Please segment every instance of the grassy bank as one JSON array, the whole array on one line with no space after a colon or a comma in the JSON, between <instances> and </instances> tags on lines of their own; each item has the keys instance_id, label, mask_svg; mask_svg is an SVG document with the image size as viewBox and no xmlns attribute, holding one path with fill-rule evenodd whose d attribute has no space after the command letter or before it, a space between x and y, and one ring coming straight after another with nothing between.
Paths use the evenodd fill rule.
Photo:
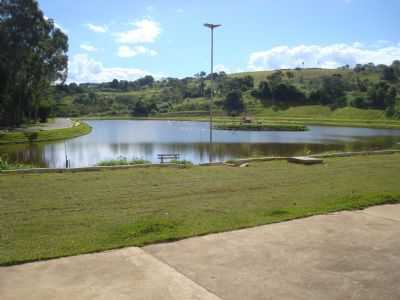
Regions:
<instances>
[{"instance_id":1,"label":"grassy bank","mask_svg":"<svg viewBox=\"0 0 400 300\"><path fill-rule=\"evenodd\" d=\"M367 110L348 107L331 110L329 107L317 105L311 105L307 106L302 106L292 107L288 109L275 111L271 108L262 108L258 107L250 110L248 114L254 117L256 121L277 127L286 125L303 127L309 125L321 125L330 126L353 127L377 128L388 129L400 129L400 120L387 118L382 110L375 110L371 109ZM202 112L176 112L154 115L146 118L127 115L118 115L108 116L104 115L98 116L90 116L82 117L83 119L110 120L127 120L132 119L141 120L145 119L158 120L209 121L208 113L204 111ZM222 111L216 111L214 118L215 123L227 123L240 122L242 117L232 117L224 116Z\"/></svg>"},{"instance_id":2,"label":"grassy bank","mask_svg":"<svg viewBox=\"0 0 400 300\"><path fill-rule=\"evenodd\" d=\"M84 123L78 123L76 126L69 128L30 132L26 131L22 131L6 133L0 133L0 145L3 144L28 143L61 140L68 139L80 136L85 135L91 132L91 128L88 124Z\"/></svg>"},{"instance_id":3,"label":"grassy bank","mask_svg":"<svg viewBox=\"0 0 400 300\"><path fill-rule=\"evenodd\" d=\"M252 123L248 124L244 123L219 123L221 124L217 124L213 127L216 129L223 130L247 131L306 131L307 127L302 125L288 124L274 124L256 123Z\"/></svg>"},{"instance_id":4,"label":"grassy bank","mask_svg":"<svg viewBox=\"0 0 400 300\"><path fill-rule=\"evenodd\" d=\"M388 155L327 159L324 165L308 167L280 161L251 163L249 168L235 168L224 166L180 168L146 168L142 169L65 174L0 175L0 264L5 265L98 251L128 246L136 246L253 226L346 209L356 209L377 204L398 202L400 198L400 187L398 183L400 168L400 154Z\"/></svg>"}]
</instances>

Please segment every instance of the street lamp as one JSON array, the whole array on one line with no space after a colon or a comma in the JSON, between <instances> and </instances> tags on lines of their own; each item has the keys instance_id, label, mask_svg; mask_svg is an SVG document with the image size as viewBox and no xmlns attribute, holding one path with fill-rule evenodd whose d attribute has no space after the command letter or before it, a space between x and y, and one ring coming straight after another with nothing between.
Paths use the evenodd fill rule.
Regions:
<instances>
[{"instance_id":1,"label":"street lamp","mask_svg":"<svg viewBox=\"0 0 400 300\"><path fill-rule=\"evenodd\" d=\"M214 85L214 73L213 69L214 55L214 29L219 27L223 25L219 24L213 24L205 23L204 26L211 29L211 81L211 91L209 107L210 119L209 124L210 128L210 135L209 156L209 160L210 164L212 162L213 146L213 128L212 107L213 103Z\"/></svg>"}]
</instances>

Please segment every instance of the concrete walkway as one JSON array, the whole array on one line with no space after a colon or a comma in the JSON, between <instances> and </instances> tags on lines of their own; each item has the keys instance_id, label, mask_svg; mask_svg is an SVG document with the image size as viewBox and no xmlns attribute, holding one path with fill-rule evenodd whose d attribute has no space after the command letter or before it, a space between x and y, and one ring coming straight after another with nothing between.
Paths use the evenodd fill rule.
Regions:
<instances>
[{"instance_id":1,"label":"concrete walkway","mask_svg":"<svg viewBox=\"0 0 400 300\"><path fill-rule=\"evenodd\" d=\"M0 268L0 300L17 299L218 299L222 300L287 299L400 299L400 205L388 205L355 212L346 212L303 219L249 229L194 238L172 243L149 246L143 249L133 248L4 268Z\"/></svg>"},{"instance_id":2,"label":"concrete walkway","mask_svg":"<svg viewBox=\"0 0 400 300\"><path fill-rule=\"evenodd\" d=\"M29 130L33 131L42 130L46 130L60 129L69 128L73 127L73 123L71 119L67 118L55 118L52 122L41 124L38 126L34 126L29 128Z\"/></svg>"}]
</instances>

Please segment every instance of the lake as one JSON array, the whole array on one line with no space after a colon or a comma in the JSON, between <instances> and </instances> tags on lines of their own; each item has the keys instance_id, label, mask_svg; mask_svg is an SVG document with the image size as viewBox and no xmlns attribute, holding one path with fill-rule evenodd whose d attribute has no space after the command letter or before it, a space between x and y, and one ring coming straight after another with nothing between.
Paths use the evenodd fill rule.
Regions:
<instances>
[{"instance_id":1,"label":"lake","mask_svg":"<svg viewBox=\"0 0 400 300\"><path fill-rule=\"evenodd\" d=\"M133 120L97 120L87 122L93 127L93 131L88 135L62 142L42 143L0 146L0 155L7 157L10 162L29 163L44 167L64 167L66 150L72 167L92 166L103 160L115 159L121 156L131 159L138 158L158 162L157 155L163 153L180 153L182 158L197 163L208 162L209 140L208 123L200 122L171 121ZM214 130L214 160L218 161L255 156L288 156L329 151L353 151L383 149L392 147L400 142L400 130L395 130L318 126L309 126L309 132L247 132Z\"/></svg>"}]
</instances>

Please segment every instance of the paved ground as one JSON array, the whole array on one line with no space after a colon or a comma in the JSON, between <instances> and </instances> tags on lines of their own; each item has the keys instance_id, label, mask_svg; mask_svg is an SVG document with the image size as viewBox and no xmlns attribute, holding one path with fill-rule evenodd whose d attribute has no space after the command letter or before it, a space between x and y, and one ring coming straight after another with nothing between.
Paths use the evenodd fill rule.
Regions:
<instances>
[{"instance_id":1,"label":"paved ground","mask_svg":"<svg viewBox=\"0 0 400 300\"><path fill-rule=\"evenodd\" d=\"M73 127L73 123L71 119L67 118L56 118L51 121L51 122L47 123L43 123L28 127L19 128L15 128L10 131L14 131L31 132L46 130L45 131L49 130L58 129L70 128ZM9 132L6 130L0 130L0 133L4 131L5 132Z\"/></svg>"},{"instance_id":2,"label":"paved ground","mask_svg":"<svg viewBox=\"0 0 400 300\"><path fill-rule=\"evenodd\" d=\"M218 298L160 261L138 248L130 248L97 254L84 255L43 262L28 264L10 268L0 268L0 300L21 300L33 299L42 300L55 299L60 300L99 299L110 300L119 299L156 300L163 299L167 300L172 299L220 300Z\"/></svg>"},{"instance_id":3,"label":"paved ground","mask_svg":"<svg viewBox=\"0 0 400 300\"><path fill-rule=\"evenodd\" d=\"M42 124L39 126L30 127L29 130L49 130L58 129L69 128L73 127L73 123L71 119L67 118L55 118L53 121L48 123Z\"/></svg>"},{"instance_id":4,"label":"paved ground","mask_svg":"<svg viewBox=\"0 0 400 300\"><path fill-rule=\"evenodd\" d=\"M132 248L5 268L0 268L0 299L208 299L219 300L270 299L400 299L400 205L373 207L362 211L319 216L249 229L189 239L173 243L149 246L142 249Z\"/></svg>"}]
</instances>

